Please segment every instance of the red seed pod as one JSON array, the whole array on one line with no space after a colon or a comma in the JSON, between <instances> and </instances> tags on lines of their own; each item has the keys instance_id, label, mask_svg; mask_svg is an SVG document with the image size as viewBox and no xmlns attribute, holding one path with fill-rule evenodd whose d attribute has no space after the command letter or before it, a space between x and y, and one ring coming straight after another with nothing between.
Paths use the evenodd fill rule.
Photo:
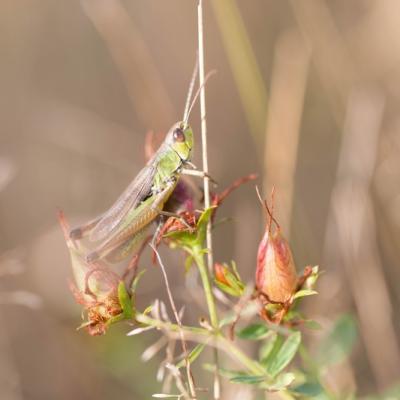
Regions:
<instances>
[{"instance_id":1,"label":"red seed pod","mask_svg":"<svg viewBox=\"0 0 400 400\"><path fill-rule=\"evenodd\" d=\"M258 249L256 275L256 287L259 292L267 296L268 300L272 302L284 303L288 301L296 290L298 280L295 266L289 244L282 234L279 225L273 216L265 200L263 204L269 216L264 235Z\"/></svg>"}]
</instances>

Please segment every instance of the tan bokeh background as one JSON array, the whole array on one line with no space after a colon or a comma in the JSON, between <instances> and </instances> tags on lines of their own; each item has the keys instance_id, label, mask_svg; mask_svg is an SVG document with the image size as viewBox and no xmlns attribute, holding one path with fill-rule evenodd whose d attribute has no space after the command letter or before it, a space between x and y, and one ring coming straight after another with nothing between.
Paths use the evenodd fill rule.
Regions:
<instances>
[{"instance_id":1,"label":"tan bokeh background","mask_svg":"<svg viewBox=\"0 0 400 400\"><path fill-rule=\"evenodd\" d=\"M56 208L62 208L74 223L83 222L107 208L144 164L144 137L147 130L163 133L182 116L185 98L197 51L196 2L187 0L147 1L93 0L56 2L49 0L5 0L0 3L0 121L0 311L2 322L0 330L0 397L6 399L70 399L147 398L158 389L155 378L159 357L144 365L139 356L157 337L156 333L127 339L127 326L114 329L103 338L90 338L83 332L76 333L80 312L66 286L70 271L67 251L56 218ZM319 264L326 273L320 281L318 298L306 299L304 310L328 329L334 318L344 312L355 313L361 335L349 362L330 371L329 382L332 388L358 389L360 396L386 388L400 379L399 325L400 187L400 57L399 1L391 0L235 1L216 0L205 2L206 67L219 71L207 86L210 172L223 189L235 178L256 171L260 176L258 183L267 194L274 184L277 190L277 215L292 245L299 271L307 264ZM265 223L252 183L235 192L221 211L221 216L233 218L214 232L215 258L221 261L235 259L243 276L250 282L254 274L256 249ZM186 291L181 256L165 254L178 303L188 302L187 322L197 323L195 316L203 313ZM144 307L156 297L165 296L160 271L150 266L141 286L140 304ZM201 165L198 110L191 116L197 139L195 163ZM311 348L318 335L310 334L307 340Z\"/></svg>"}]
</instances>

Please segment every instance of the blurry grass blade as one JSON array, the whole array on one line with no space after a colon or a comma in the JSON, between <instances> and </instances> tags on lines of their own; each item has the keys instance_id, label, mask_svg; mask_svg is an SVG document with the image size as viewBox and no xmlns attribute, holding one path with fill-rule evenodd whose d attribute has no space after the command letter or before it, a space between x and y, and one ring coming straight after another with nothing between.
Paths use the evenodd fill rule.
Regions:
<instances>
[{"instance_id":1,"label":"blurry grass blade","mask_svg":"<svg viewBox=\"0 0 400 400\"><path fill-rule=\"evenodd\" d=\"M212 0L211 2L224 45L239 93L240 97L253 138L256 145L260 145L264 129L267 104L267 95L264 82L240 12L234 0Z\"/></svg>"}]
</instances>

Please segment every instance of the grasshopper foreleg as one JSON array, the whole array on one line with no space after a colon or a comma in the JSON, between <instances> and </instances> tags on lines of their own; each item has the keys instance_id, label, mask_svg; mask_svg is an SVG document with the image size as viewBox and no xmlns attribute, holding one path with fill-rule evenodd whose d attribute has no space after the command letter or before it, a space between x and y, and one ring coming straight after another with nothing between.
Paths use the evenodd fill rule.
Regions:
<instances>
[{"instance_id":1,"label":"grasshopper foreleg","mask_svg":"<svg viewBox=\"0 0 400 400\"><path fill-rule=\"evenodd\" d=\"M207 177L213 184L217 185L217 183L207 172L198 170L188 169L184 168L180 171L182 175L196 176L197 177L203 178Z\"/></svg>"}]
</instances>

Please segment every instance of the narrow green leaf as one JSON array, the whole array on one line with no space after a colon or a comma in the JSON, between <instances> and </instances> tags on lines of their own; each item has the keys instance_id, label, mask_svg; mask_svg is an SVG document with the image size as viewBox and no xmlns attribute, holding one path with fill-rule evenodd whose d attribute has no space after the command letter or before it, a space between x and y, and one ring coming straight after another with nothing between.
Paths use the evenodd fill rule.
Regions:
<instances>
[{"instance_id":1,"label":"narrow green leaf","mask_svg":"<svg viewBox=\"0 0 400 400\"><path fill-rule=\"evenodd\" d=\"M306 382L302 384L295 387L291 389L291 391L297 394L308 397L314 397L319 395L324 391L322 386L317 382Z\"/></svg>"},{"instance_id":2,"label":"narrow green leaf","mask_svg":"<svg viewBox=\"0 0 400 400\"><path fill-rule=\"evenodd\" d=\"M312 272L311 274L306 280L303 286L306 289L310 289L310 290L314 288L318 279L321 274L319 271L319 266L315 266L312 268Z\"/></svg>"},{"instance_id":3,"label":"narrow green leaf","mask_svg":"<svg viewBox=\"0 0 400 400\"><path fill-rule=\"evenodd\" d=\"M204 349L206 345L207 344L202 343L195 346L189 354L189 359L190 363L192 363L197 359ZM182 359L176 366L179 368L180 368L186 365L185 360L186 359Z\"/></svg>"},{"instance_id":4,"label":"narrow green leaf","mask_svg":"<svg viewBox=\"0 0 400 400\"><path fill-rule=\"evenodd\" d=\"M284 389L288 387L295 379L295 374L291 373L283 373L285 374L280 374L274 381L274 382L265 386L266 389L270 391L279 391Z\"/></svg>"},{"instance_id":5,"label":"narrow green leaf","mask_svg":"<svg viewBox=\"0 0 400 400\"><path fill-rule=\"evenodd\" d=\"M132 292L135 292L137 288L138 283L141 278L146 271L144 268L143 270L141 270L135 278L133 282L132 283L131 288Z\"/></svg>"},{"instance_id":6,"label":"narrow green leaf","mask_svg":"<svg viewBox=\"0 0 400 400\"><path fill-rule=\"evenodd\" d=\"M147 315L152 311L153 307L153 305L149 305L142 313L143 315Z\"/></svg>"},{"instance_id":7,"label":"narrow green leaf","mask_svg":"<svg viewBox=\"0 0 400 400\"><path fill-rule=\"evenodd\" d=\"M163 237L168 238L173 240L174 241L170 244L172 245L176 244L181 247L185 246L192 247L196 240L196 235L193 233L186 231L176 231L174 232L170 232L164 235Z\"/></svg>"},{"instance_id":8,"label":"narrow green leaf","mask_svg":"<svg viewBox=\"0 0 400 400\"><path fill-rule=\"evenodd\" d=\"M206 234L207 225L212 213L216 207L212 206L214 207L209 207L208 209L204 210L199 219L197 223L197 238L196 240L199 245L201 245L204 243Z\"/></svg>"},{"instance_id":9,"label":"narrow green leaf","mask_svg":"<svg viewBox=\"0 0 400 400\"><path fill-rule=\"evenodd\" d=\"M233 296L238 297L241 295L241 292L236 289L229 286L216 280L214 280L214 282L219 289L224 292L228 294Z\"/></svg>"},{"instance_id":10,"label":"narrow green leaf","mask_svg":"<svg viewBox=\"0 0 400 400\"><path fill-rule=\"evenodd\" d=\"M276 357L283 344L284 340L284 337L276 332L273 332L271 339L272 348L268 350L268 354L263 358L262 358L261 362L264 367L267 368Z\"/></svg>"},{"instance_id":11,"label":"narrow green leaf","mask_svg":"<svg viewBox=\"0 0 400 400\"><path fill-rule=\"evenodd\" d=\"M264 364L268 358L271 352L274 347L278 334L275 332L270 331L270 335L262 345L259 352L259 357L261 364Z\"/></svg>"},{"instance_id":12,"label":"narrow green leaf","mask_svg":"<svg viewBox=\"0 0 400 400\"><path fill-rule=\"evenodd\" d=\"M267 370L268 374L274 377L286 367L291 361L294 357L296 353L301 342L301 332L294 332L284 342L274 358L270 358L270 361L267 366Z\"/></svg>"},{"instance_id":13,"label":"narrow green leaf","mask_svg":"<svg viewBox=\"0 0 400 400\"><path fill-rule=\"evenodd\" d=\"M265 338L269 331L268 327L264 324L257 323L249 325L248 326L240 330L237 334L238 337L242 339L253 340L260 340L264 338Z\"/></svg>"},{"instance_id":14,"label":"narrow green leaf","mask_svg":"<svg viewBox=\"0 0 400 400\"><path fill-rule=\"evenodd\" d=\"M241 295L243 293L244 287L243 283L236 278L235 274L228 270L225 276L231 288L232 286L233 290Z\"/></svg>"},{"instance_id":15,"label":"narrow green leaf","mask_svg":"<svg viewBox=\"0 0 400 400\"><path fill-rule=\"evenodd\" d=\"M118 285L118 297L120 305L122 309L123 315L126 319L131 319L133 316L133 308L132 304L131 299L126 289L124 281L120 281Z\"/></svg>"},{"instance_id":16,"label":"narrow green leaf","mask_svg":"<svg viewBox=\"0 0 400 400\"><path fill-rule=\"evenodd\" d=\"M241 280L241 279L240 275L238 271L236 262L232 260L231 262L232 268L233 271L236 276L236 277L240 282Z\"/></svg>"},{"instance_id":17,"label":"narrow green leaf","mask_svg":"<svg viewBox=\"0 0 400 400\"><path fill-rule=\"evenodd\" d=\"M263 382L268 378L265 376L261 376L241 375L237 375L239 376L235 376L229 380L231 380L231 382L243 384L248 384L253 385L258 384Z\"/></svg>"},{"instance_id":18,"label":"narrow green leaf","mask_svg":"<svg viewBox=\"0 0 400 400\"><path fill-rule=\"evenodd\" d=\"M307 289L303 289L295 293L294 297L293 295L293 300L298 299L302 297L304 297L314 295L319 293L315 291Z\"/></svg>"}]
</instances>

